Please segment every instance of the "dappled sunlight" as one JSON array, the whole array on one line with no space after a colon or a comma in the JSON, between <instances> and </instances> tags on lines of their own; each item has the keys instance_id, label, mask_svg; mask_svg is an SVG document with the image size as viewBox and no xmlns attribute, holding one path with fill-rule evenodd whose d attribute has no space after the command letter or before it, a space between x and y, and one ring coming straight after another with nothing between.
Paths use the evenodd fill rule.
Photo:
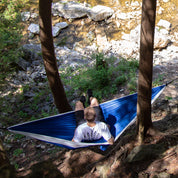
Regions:
<instances>
[{"instance_id":1,"label":"dappled sunlight","mask_svg":"<svg viewBox=\"0 0 178 178\"><path fill-rule=\"evenodd\" d=\"M3 89L3 91L0 91L0 97L2 97L2 98L10 95L17 96L15 95L23 94L23 88L21 84L17 85L12 82L8 82L8 86L6 86L5 93Z\"/></svg>"}]
</instances>

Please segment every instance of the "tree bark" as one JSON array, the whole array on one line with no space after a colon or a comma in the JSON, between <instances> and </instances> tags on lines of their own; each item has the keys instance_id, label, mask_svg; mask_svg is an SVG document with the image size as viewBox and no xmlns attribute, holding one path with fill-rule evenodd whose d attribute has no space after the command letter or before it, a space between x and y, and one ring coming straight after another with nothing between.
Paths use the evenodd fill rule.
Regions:
<instances>
[{"instance_id":1,"label":"tree bark","mask_svg":"<svg viewBox=\"0 0 178 178\"><path fill-rule=\"evenodd\" d=\"M57 108L60 113L65 112L72 110L72 109L67 100L67 99L62 82L59 75L56 58L55 56L54 49L52 31L51 9L51 0L39 0L39 18L40 32L40 36L42 51L43 59L46 72L48 80L54 99Z\"/></svg>"},{"instance_id":2,"label":"tree bark","mask_svg":"<svg viewBox=\"0 0 178 178\"><path fill-rule=\"evenodd\" d=\"M148 130L148 129L152 127L151 112L151 104L152 78L153 60L154 38L155 19L156 13L156 0L143 0L142 3L142 11L141 28L140 49L140 57L139 68L138 89L137 111L137 130L138 140L141 144L142 143Z\"/></svg>"}]
</instances>

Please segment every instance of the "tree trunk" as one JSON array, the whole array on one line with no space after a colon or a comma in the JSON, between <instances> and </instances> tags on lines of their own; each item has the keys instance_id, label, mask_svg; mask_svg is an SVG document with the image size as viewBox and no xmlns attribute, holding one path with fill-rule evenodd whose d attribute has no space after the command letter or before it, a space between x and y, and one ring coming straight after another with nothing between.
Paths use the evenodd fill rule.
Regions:
<instances>
[{"instance_id":1,"label":"tree trunk","mask_svg":"<svg viewBox=\"0 0 178 178\"><path fill-rule=\"evenodd\" d=\"M72 110L72 109L67 100L67 98L59 75L56 58L55 56L54 49L52 31L51 9L51 0L39 0L39 16L40 34L40 38L41 42L42 52L44 63L45 68L48 80L54 99L57 108L60 113L65 112Z\"/></svg>"},{"instance_id":2,"label":"tree trunk","mask_svg":"<svg viewBox=\"0 0 178 178\"><path fill-rule=\"evenodd\" d=\"M148 130L148 129L152 127L151 112L151 101L152 79L153 60L154 38L155 19L156 9L156 0L143 0L142 3L142 10L141 29L140 50L139 74L138 83L138 90L137 111L137 128L138 140L141 144L142 143L146 134Z\"/></svg>"}]
</instances>

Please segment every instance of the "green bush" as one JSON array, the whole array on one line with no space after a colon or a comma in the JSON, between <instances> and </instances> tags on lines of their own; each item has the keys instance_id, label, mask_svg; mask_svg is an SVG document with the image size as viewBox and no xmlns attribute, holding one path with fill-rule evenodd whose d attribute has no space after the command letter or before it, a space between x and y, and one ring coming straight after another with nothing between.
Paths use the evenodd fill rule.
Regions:
<instances>
[{"instance_id":1,"label":"green bush","mask_svg":"<svg viewBox=\"0 0 178 178\"><path fill-rule=\"evenodd\" d=\"M17 156L16 157L23 153L23 149L17 148L19 149L15 149L13 153L13 156Z\"/></svg>"},{"instance_id":2,"label":"green bush","mask_svg":"<svg viewBox=\"0 0 178 178\"><path fill-rule=\"evenodd\" d=\"M1 0L0 3L0 51L0 74L1 72L0 78L2 81L3 76L6 76L2 74L12 71L14 69L14 65L11 65L18 60L21 53L18 49L21 38L21 33L22 27L19 22L20 22L21 18L20 13L20 8L24 5L24 1L20 0Z\"/></svg>"},{"instance_id":3,"label":"green bush","mask_svg":"<svg viewBox=\"0 0 178 178\"><path fill-rule=\"evenodd\" d=\"M124 75L119 76L115 78L115 83L116 85L120 85L126 82L127 81L127 77L124 73Z\"/></svg>"},{"instance_id":4,"label":"green bush","mask_svg":"<svg viewBox=\"0 0 178 178\"><path fill-rule=\"evenodd\" d=\"M113 94L117 93L119 85L123 85L126 83L128 84L126 85L130 91L131 92L136 91L136 77L138 66L138 61L134 59L120 59L120 60L116 66L115 64L116 60L117 59L113 57L109 58L105 58L103 54L100 53L98 54L93 55L93 59L95 60L95 64L91 67L87 68L88 67L83 66L77 70L72 70L74 69L70 68L67 69L61 73L61 77L63 81L65 86L70 86L71 90L67 92L68 97L72 97L74 93L78 92L78 96L79 95L83 93L86 93L87 89L92 89L93 91L94 96L98 98L99 100L103 98L104 97L108 97L112 95Z\"/></svg>"}]
</instances>

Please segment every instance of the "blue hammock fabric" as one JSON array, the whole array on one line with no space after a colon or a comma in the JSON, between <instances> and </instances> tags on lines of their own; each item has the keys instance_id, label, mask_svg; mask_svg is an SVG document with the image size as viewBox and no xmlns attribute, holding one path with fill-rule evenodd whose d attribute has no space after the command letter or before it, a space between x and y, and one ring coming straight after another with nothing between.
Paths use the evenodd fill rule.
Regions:
<instances>
[{"instance_id":1,"label":"blue hammock fabric","mask_svg":"<svg viewBox=\"0 0 178 178\"><path fill-rule=\"evenodd\" d=\"M16 133L21 134L37 139L50 143L65 147L72 149L80 148L84 147L100 145L101 150L107 150L108 142L102 138L99 140L88 143L84 142L77 143L71 141L73 137L76 126L75 116L75 112L71 111L66 113L44 118L37 120L24 123L12 126L7 129L10 131ZM103 114L105 120L110 126L110 130L116 141L119 137L125 130L128 126L135 122L136 118L137 93L130 95L117 99L111 100L107 102L100 104ZM156 99L162 92L166 85L161 85L163 86L156 87L152 89L152 104Z\"/></svg>"}]
</instances>

